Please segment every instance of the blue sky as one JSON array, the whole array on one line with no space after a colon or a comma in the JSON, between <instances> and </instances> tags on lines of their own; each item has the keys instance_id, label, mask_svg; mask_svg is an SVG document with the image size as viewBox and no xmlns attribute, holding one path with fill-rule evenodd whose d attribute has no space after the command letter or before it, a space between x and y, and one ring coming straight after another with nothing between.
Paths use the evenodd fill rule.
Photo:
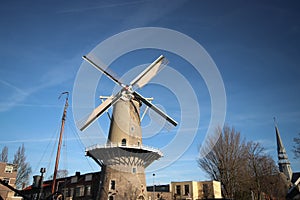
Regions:
<instances>
[{"instance_id":1,"label":"blue sky","mask_svg":"<svg viewBox=\"0 0 300 200\"><path fill-rule=\"evenodd\" d=\"M279 129L294 171L300 171L300 161L293 158L292 148L293 144L293 137L299 133L300 111L300 71L299 67L300 39L299 1L189 1L141 1L56 1L10 1L1 3L0 11L0 45L1 64L0 71L0 90L1 148L5 145L9 146L10 161L18 146L25 145L28 160L31 164L34 174L38 174L40 167L48 167L50 176L54 163L48 165L53 147L53 142L58 134L64 99L57 100L62 91L72 92L76 75L83 61L81 56L88 53L103 40L125 30L142 27L160 27L172 29L184 33L195 40L204 47L216 64L223 78L227 99L226 124L233 126L248 140L259 141L276 160L276 145L273 117L277 118ZM192 144L182 157L170 166L156 172L156 183L165 183L178 180L203 180L208 179L198 167L195 160L198 155L197 150L203 139L210 115L209 94L201 77L196 77L186 62L169 53L166 53L172 67L178 70L190 80L197 92L201 114L200 127ZM77 132L72 113L72 97L70 103L65 134L66 140L64 144L61 163L61 168L67 168L71 174L78 170L82 172L95 171L99 169L92 161L84 156L84 145L76 138L83 133ZM156 58L156 51L137 51L137 62L122 57L110 67L119 77L138 63L148 63ZM176 134L176 129L169 132L158 134L156 138L145 138L146 145L161 147ZM115 85L104 78L104 87L97 87L97 95L109 95ZM168 107L165 103L170 101L158 98L164 96L158 91L158 96L147 90L156 90L155 86L150 86L140 91L147 96L151 94L161 104ZM108 117L104 116L97 121L107 131ZM174 107L167 110L169 115L178 111ZM152 182L151 173L147 173L148 184ZM122 64L123 68L117 68L118 64Z\"/></svg>"}]
</instances>

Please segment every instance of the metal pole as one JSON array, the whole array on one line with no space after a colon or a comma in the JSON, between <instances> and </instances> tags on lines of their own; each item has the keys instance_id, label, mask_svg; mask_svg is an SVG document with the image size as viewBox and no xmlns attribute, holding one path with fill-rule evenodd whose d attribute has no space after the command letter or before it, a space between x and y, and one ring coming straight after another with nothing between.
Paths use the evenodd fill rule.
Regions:
<instances>
[{"instance_id":1,"label":"metal pole","mask_svg":"<svg viewBox=\"0 0 300 200\"><path fill-rule=\"evenodd\" d=\"M64 131L64 127L67 110L68 104L68 94L70 93L66 92L64 92L60 95L66 94L67 95L65 104L63 113L61 127L59 140L57 152L55 166L53 177L52 188L51 193L52 191L52 195L55 192L56 188L56 179L58 168L60 156L60 152L62 140L62 136Z\"/></svg>"},{"instance_id":2,"label":"metal pole","mask_svg":"<svg viewBox=\"0 0 300 200\"><path fill-rule=\"evenodd\" d=\"M155 174L153 172L153 200L155 199L155 181L154 183Z\"/></svg>"}]
</instances>

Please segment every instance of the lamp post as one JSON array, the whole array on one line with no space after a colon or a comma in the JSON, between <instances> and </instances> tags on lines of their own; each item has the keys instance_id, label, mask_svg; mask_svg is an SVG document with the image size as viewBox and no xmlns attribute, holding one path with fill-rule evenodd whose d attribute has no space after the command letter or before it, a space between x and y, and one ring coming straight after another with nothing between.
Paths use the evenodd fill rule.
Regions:
<instances>
[{"instance_id":1,"label":"lamp post","mask_svg":"<svg viewBox=\"0 0 300 200\"><path fill-rule=\"evenodd\" d=\"M155 182L154 181L155 177L155 173L151 174L153 175L153 193L152 197L153 195L153 200L155 199Z\"/></svg>"}]
</instances>

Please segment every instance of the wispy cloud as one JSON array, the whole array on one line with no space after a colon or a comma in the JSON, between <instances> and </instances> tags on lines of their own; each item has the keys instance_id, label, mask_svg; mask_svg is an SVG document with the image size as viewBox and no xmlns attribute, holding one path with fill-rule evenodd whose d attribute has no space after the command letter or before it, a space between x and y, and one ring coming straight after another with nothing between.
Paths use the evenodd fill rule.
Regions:
<instances>
[{"instance_id":1,"label":"wispy cloud","mask_svg":"<svg viewBox=\"0 0 300 200\"><path fill-rule=\"evenodd\" d=\"M25 106L23 105L29 106L33 106L33 104L29 104L23 103L29 96L38 91L44 88L48 87L53 84L40 84L28 89L21 89L14 85L4 80L0 80L0 81L6 88L3 87L4 90L9 90L8 94L7 92L5 98L1 99L0 106L0 112L4 112L9 110L15 107L16 106ZM50 106L48 105L43 105L46 106Z\"/></svg>"},{"instance_id":2,"label":"wispy cloud","mask_svg":"<svg viewBox=\"0 0 300 200\"><path fill-rule=\"evenodd\" d=\"M57 138L30 138L28 139L24 139L12 140L0 141L0 144L18 143L31 143L29 144L35 143L52 142L56 142L57 140ZM69 137L66 139L63 140L66 141L75 141L79 139L76 137Z\"/></svg>"},{"instance_id":3,"label":"wispy cloud","mask_svg":"<svg viewBox=\"0 0 300 200\"><path fill-rule=\"evenodd\" d=\"M29 107L57 107L57 105L45 104L41 104L37 105L37 104L24 103L25 100L32 94L42 88L47 87L46 85L40 85L36 87L29 89L22 89L2 79L0 79L0 84L2 85L1 90L7 91L9 92L5 92L5 95L3 95L0 101L0 112L4 112L9 110L16 106Z\"/></svg>"},{"instance_id":4,"label":"wispy cloud","mask_svg":"<svg viewBox=\"0 0 300 200\"><path fill-rule=\"evenodd\" d=\"M48 103L41 104L37 104L26 102L27 98L38 92L50 87L59 85L70 80L74 78L74 73L70 73L70 66L75 66L71 63L75 60L71 59L67 61L63 61L55 67L49 67L49 70L45 72L40 76L38 75L32 76L32 81L29 86L18 85L15 80L6 81L4 75L0 81L0 91L3 95L0 99L0 112L8 111L17 106L36 107L53 107L56 105L46 104ZM31 69L32 71L27 73L32 74L35 69Z\"/></svg>"},{"instance_id":5,"label":"wispy cloud","mask_svg":"<svg viewBox=\"0 0 300 200\"><path fill-rule=\"evenodd\" d=\"M262 139L254 141L257 142L261 144L264 148L264 153L269 154L275 154L276 152L276 143L274 139L274 141L267 139Z\"/></svg>"},{"instance_id":6,"label":"wispy cloud","mask_svg":"<svg viewBox=\"0 0 300 200\"><path fill-rule=\"evenodd\" d=\"M158 3L154 1L145 1L145 3L141 5L138 9L131 13L131 15L127 16L127 20L123 23L122 27L126 29L129 27L132 27L132 25L139 26L147 26L151 23L163 18L169 13L181 7L185 2L186 1L172 1L171 3L168 1L161 1ZM165 9L160 9L163 8Z\"/></svg>"},{"instance_id":7,"label":"wispy cloud","mask_svg":"<svg viewBox=\"0 0 300 200\"><path fill-rule=\"evenodd\" d=\"M106 3L101 3L101 5L87 5L84 7L82 7L82 4L79 8L77 7L60 10L59 13L71 13L82 12L95 10L109 8L120 7L134 5L143 3L149 1L147 0L139 0L137 1L130 1L114 3L110 3L104 4Z\"/></svg>"},{"instance_id":8,"label":"wispy cloud","mask_svg":"<svg viewBox=\"0 0 300 200\"><path fill-rule=\"evenodd\" d=\"M2 96L0 104L0 112L2 112L10 109L16 105L17 104L21 102L25 99L26 99L29 94L28 91L23 90L13 84L10 83L2 79L0 79L1 86L2 84L1 90L10 91L6 93L5 92L5 96Z\"/></svg>"}]
</instances>

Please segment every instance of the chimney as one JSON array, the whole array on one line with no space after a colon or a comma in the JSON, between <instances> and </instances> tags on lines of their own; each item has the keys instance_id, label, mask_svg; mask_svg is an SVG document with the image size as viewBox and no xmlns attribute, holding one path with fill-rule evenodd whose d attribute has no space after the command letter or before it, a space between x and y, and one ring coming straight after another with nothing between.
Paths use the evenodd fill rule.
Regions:
<instances>
[{"instance_id":1,"label":"chimney","mask_svg":"<svg viewBox=\"0 0 300 200\"><path fill-rule=\"evenodd\" d=\"M40 186L41 176L37 175L36 175L34 176L33 177L33 182L32 187L36 188L40 188Z\"/></svg>"}]
</instances>

